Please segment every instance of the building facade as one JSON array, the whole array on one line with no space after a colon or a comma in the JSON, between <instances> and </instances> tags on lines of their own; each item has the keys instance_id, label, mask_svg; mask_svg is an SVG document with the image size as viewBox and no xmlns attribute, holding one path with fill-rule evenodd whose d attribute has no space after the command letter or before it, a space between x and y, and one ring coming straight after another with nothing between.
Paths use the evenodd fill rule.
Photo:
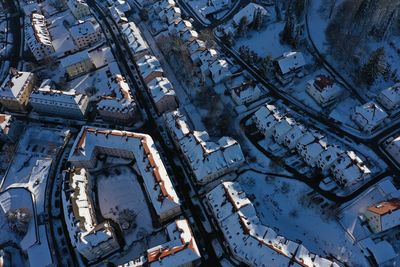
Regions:
<instances>
[{"instance_id":1,"label":"building facade","mask_svg":"<svg viewBox=\"0 0 400 267\"><path fill-rule=\"evenodd\" d=\"M74 25L73 26L69 28L70 32L76 46L80 49L90 46L98 42L103 39L103 37L100 26L99 25L96 21L88 20L81 23Z\"/></svg>"},{"instance_id":2,"label":"building facade","mask_svg":"<svg viewBox=\"0 0 400 267\"><path fill-rule=\"evenodd\" d=\"M89 99L86 95L78 93L74 91L63 91L51 89L45 87L33 91L30 97L30 102L32 107L34 111L39 113L58 116L70 118L81 119L85 118L88 109Z\"/></svg>"}]
</instances>

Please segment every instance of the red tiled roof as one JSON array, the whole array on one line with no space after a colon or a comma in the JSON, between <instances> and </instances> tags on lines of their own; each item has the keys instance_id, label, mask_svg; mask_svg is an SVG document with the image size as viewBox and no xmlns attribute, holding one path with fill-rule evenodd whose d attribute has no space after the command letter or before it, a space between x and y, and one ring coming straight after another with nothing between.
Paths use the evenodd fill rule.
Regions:
<instances>
[{"instance_id":1,"label":"red tiled roof","mask_svg":"<svg viewBox=\"0 0 400 267\"><path fill-rule=\"evenodd\" d=\"M381 216L392 213L392 212L397 210L400 209L400 199L392 199L387 201L379 203L369 207L368 208L367 210L371 212L375 213Z\"/></svg>"}]
</instances>

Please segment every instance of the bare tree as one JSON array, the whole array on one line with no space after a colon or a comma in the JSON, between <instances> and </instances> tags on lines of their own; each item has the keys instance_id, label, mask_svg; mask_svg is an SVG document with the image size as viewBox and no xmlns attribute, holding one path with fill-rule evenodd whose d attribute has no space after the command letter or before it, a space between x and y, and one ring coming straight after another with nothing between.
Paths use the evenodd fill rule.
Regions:
<instances>
[{"instance_id":1,"label":"bare tree","mask_svg":"<svg viewBox=\"0 0 400 267\"><path fill-rule=\"evenodd\" d=\"M11 210L7 211L6 216L8 224L11 230L20 235L25 235L28 229L29 223L31 219L31 214L29 210L25 208L17 208L19 209Z\"/></svg>"}]
</instances>

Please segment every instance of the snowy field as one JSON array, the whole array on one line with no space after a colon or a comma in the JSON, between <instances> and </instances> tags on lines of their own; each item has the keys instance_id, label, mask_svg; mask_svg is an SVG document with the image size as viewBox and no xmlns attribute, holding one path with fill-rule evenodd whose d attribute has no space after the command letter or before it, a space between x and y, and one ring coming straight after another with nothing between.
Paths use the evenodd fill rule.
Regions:
<instances>
[{"instance_id":1,"label":"snowy field","mask_svg":"<svg viewBox=\"0 0 400 267\"><path fill-rule=\"evenodd\" d=\"M312 190L302 183L294 180L279 178L273 178L250 171L241 175L238 179L246 194L252 201L257 211L261 221L266 225L277 230L277 233L291 240L301 240L306 247L312 252L325 256L331 255L341 261L347 262L351 266L366 266L368 265L361 250L358 246L353 244L351 240L335 218L335 211L328 206L324 208L312 202L306 195Z\"/></svg>"},{"instance_id":2,"label":"snowy field","mask_svg":"<svg viewBox=\"0 0 400 267\"><path fill-rule=\"evenodd\" d=\"M97 195L101 212L104 218L110 219L120 224L120 212L127 209L135 213L134 225L131 229L131 231L125 231L125 240L129 246L134 242L146 236L153 231L151 215L149 209L152 208L147 205L145 197L137 177L130 167L126 166L108 168L109 175L107 177L104 173L97 177L98 194ZM118 191L118 195L114 193Z\"/></svg>"},{"instance_id":3,"label":"snowy field","mask_svg":"<svg viewBox=\"0 0 400 267\"><path fill-rule=\"evenodd\" d=\"M293 50L289 45L281 44L279 35L284 27L284 23L280 22L273 22L268 24L264 28L259 31L251 31L244 37L237 40L234 46L237 50L242 46L247 46L261 57L265 57L270 55L274 58L281 56L285 52Z\"/></svg>"},{"instance_id":4,"label":"snowy field","mask_svg":"<svg viewBox=\"0 0 400 267\"><path fill-rule=\"evenodd\" d=\"M329 117L330 117L350 127L359 131L359 127L356 124L351 118L351 116L354 112L355 107L360 105L360 102L353 98L349 96L344 99L337 104L334 109L330 112Z\"/></svg>"}]
</instances>

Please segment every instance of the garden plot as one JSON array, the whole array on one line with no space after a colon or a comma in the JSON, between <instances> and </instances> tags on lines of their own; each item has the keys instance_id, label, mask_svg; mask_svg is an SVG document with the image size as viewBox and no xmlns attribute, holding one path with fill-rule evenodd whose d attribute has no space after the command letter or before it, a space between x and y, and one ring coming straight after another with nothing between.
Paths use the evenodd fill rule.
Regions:
<instances>
[{"instance_id":1,"label":"garden plot","mask_svg":"<svg viewBox=\"0 0 400 267\"><path fill-rule=\"evenodd\" d=\"M113 220L119 224L124 233L125 239L128 245L145 237L153 232L152 220L148 206L144 194L137 177L130 167L125 166L108 169L109 175L102 174L97 177L97 194L100 210L104 218Z\"/></svg>"}]
</instances>

